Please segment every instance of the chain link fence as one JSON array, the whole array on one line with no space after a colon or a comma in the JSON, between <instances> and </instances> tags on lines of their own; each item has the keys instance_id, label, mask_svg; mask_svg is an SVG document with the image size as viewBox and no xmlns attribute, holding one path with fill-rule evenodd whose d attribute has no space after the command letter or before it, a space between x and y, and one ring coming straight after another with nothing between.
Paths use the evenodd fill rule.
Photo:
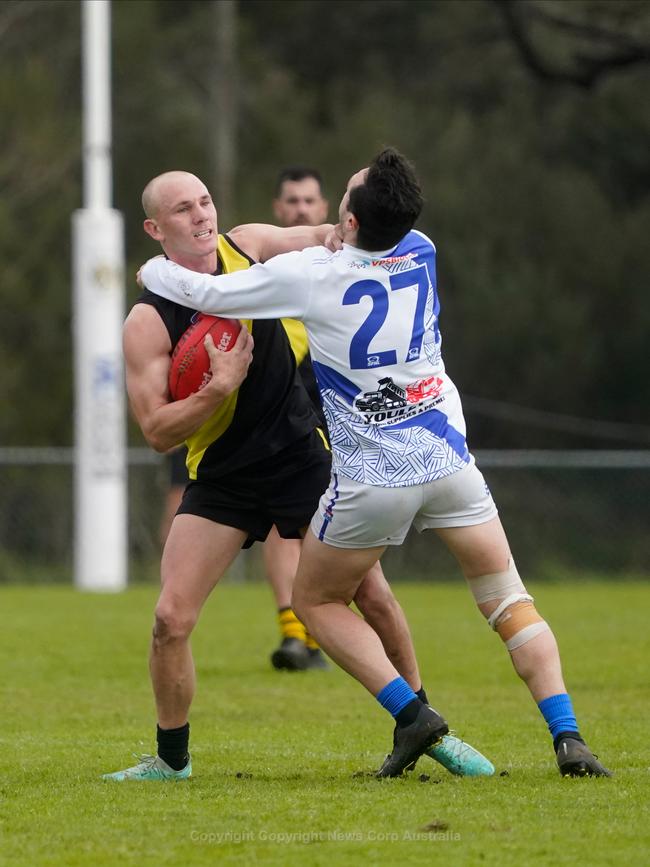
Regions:
<instances>
[{"instance_id":1,"label":"chain link fence","mask_svg":"<svg viewBox=\"0 0 650 867\"><path fill-rule=\"evenodd\" d=\"M528 578L544 579L585 576L589 577L650 576L650 451L479 451L475 455L495 498L520 572ZM71 583L73 544L73 449L0 449L0 583ZM159 527L170 472L164 459L145 448L129 450L129 507L130 581L157 581L160 552ZM459 576L457 568L443 546L428 533L421 536L412 530L402 548L389 549L382 561L391 580L446 579ZM242 554L228 575L231 580L260 580L264 576L259 544Z\"/></svg>"}]
</instances>

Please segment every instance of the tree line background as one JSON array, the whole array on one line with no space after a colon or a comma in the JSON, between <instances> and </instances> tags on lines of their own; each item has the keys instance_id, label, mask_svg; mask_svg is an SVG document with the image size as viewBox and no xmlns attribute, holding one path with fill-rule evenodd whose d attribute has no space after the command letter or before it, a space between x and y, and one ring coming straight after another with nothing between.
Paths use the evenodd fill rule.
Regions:
<instances>
[{"instance_id":1,"label":"tree line background","mask_svg":"<svg viewBox=\"0 0 650 867\"><path fill-rule=\"evenodd\" d=\"M335 0L246 0L230 4L232 33L219 32L220 3L203 0L114 0L113 11L114 203L126 216L128 301L136 297L132 274L155 249L141 230L140 192L148 179L160 171L181 166L206 178L220 206L215 92L223 85L236 111L235 180L219 212L222 230L245 221L272 221L270 202L278 169L289 162L313 165L323 171L333 219L345 181L385 143L396 145L416 163L427 198L419 226L437 242L446 366L467 398L471 447L535 447L648 446L648 362L650 246L649 154L650 6L635 0L518 0L386 0L353 3ZM69 0L5 0L0 5L0 260L0 373L4 407L0 419L0 441L5 445L68 445L72 441L70 213L81 204L80 106L80 3ZM618 424L613 427L548 420L538 412Z\"/></svg>"},{"instance_id":2,"label":"tree line background","mask_svg":"<svg viewBox=\"0 0 650 867\"><path fill-rule=\"evenodd\" d=\"M650 442L649 329L650 127L650 5L636 0L373 0L115 0L112 4L114 202L126 217L127 308L136 296L135 271L157 248L142 230L141 191L152 175L179 167L204 177L216 199L222 231L247 221L271 221L275 178L280 167L300 162L321 169L333 219L347 178L387 143L398 147L416 163L427 199L419 225L437 244L445 362L463 397L471 449L647 449ZM73 439L70 216L82 203L80 3L75 0L0 0L0 446L71 446ZM549 576L570 572L648 574L648 470L494 469L486 472L522 567ZM39 561L33 580L69 580L73 474L68 466L36 467L4 465L0 487L0 580L29 579L28 562ZM152 565L158 556L157 523L165 476L162 467L132 467L129 478L130 536L134 561ZM417 536L386 557L391 575L457 574L450 563ZM145 444L131 422L130 445Z\"/></svg>"}]
</instances>

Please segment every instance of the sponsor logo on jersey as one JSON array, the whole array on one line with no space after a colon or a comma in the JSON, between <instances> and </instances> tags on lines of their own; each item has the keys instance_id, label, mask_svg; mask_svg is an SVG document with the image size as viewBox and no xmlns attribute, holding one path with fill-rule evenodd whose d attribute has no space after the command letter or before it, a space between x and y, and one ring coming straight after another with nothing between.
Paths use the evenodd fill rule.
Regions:
<instances>
[{"instance_id":1,"label":"sponsor logo on jersey","mask_svg":"<svg viewBox=\"0 0 650 867\"><path fill-rule=\"evenodd\" d=\"M412 267L412 260L416 258L416 253L410 252L402 256L390 257L379 259L371 260L371 265L374 267L380 267L391 273L407 270Z\"/></svg>"},{"instance_id":2,"label":"sponsor logo on jersey","mask_svg":"<svg viewBox=\"0 0 650 867\"><path fill-rule=\"evenodd\" d=\"M406 398L409 403L415 403L428 398L438 397L443 387L443 379L437 376L432 376L411 384L406 387Z\"/></svg>"},{"instance_id":3,"label":"sponsor logo on jersey","mask_svg":"<svg viewBox=\"0 0 650 867\"><path fill-rule=\"evenodd\" d=\"M430 409L445 399L441 394L444 384L443 379L437 376L432 376L410 384L405 389L397 385L389 376L378 381L378 388L373 391L368 391L354 401L355 408L362 413L364 420L367 424L388 421L393 422L411 418Z\"/></svg>"},{"instance_id":4,"label":"sponsor logo on jersey","mask_svg":"<svg viewBox=\"0 0 650 867\"><path fill-rule=\"evenodd\" d=\"M392 273L398 271L406 270L412 266L412 260L416 258L416 253L409 253L402 256L388 257L380 259L365 260L363 259L354 259L348 262L348 267L357 270L363 270L372 267L379 267Z\"/></svg>"}]
</instances>

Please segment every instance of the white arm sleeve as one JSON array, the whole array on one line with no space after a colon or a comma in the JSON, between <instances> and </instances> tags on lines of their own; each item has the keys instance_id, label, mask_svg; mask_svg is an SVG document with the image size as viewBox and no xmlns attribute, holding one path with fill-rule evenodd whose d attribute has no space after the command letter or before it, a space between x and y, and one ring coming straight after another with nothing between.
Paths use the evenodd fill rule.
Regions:
<instances>
[{"instance_id":1,"label":"white arm sleeve","mask_svg":"<svg viewBox=\"0 0 650 867\"><path fill-rule=\"evenodd\" d=\"M194 272L162 257L151 259L141 268L141 279L144 286L152 292L176 303L210 314L240 318L272 319L286 317L301 319L308 306L309 282L300 252L292 252L274 257L264 264L256 264L245 270L218 276Z\"/></svg>"}]
</instances>

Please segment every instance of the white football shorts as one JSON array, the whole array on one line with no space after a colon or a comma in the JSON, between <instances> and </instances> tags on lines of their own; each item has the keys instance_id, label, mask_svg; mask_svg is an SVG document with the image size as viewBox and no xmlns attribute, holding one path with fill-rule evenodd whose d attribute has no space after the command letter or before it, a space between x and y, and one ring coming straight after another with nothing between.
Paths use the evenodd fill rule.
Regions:
<instances>
[{"instance_id":1,"label":"white football shorts","mask_svg":"<svg viewBox=\"0 0 650 867\"><path fill-rule=\"evenodd\" d=\"M362 484L337 473L332 474L329 487L322 496L309 528L319 540L336 547L357 549L402 544L412 524L420 532L426 529L471 526L487 522L499 514L483 476L473 462L449 476L425 484L405 487L381 487Z\"/></svg>"}]
</instances>

